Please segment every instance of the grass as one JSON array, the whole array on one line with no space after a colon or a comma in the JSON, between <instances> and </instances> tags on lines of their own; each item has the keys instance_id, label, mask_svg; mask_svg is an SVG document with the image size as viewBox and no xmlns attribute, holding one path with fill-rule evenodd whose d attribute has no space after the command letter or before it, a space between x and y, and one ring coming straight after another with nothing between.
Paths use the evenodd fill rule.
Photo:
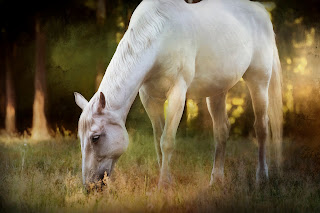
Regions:
<instances>
[{"instance_id":1,"label":"grass","mask_svg":"<svg viewBox=\"0 0 320 213\"><path fill-rule=\"evenodd\" d=\"M225 183L208 188L212 166L213 153L214 149L211 136L178 137L175 152L172 159L173 187L165 191L156 190L159 173L152 136L132 131L130 135L131 142L127 151L119 160L111 180L107 180L107 185L103 191L94 191L89 194L83 190L81 179L81 157L79 140L69 137L59 137L54 140L35 143L24 139L0 138L0 210L8 212L103 212L210 212L215 210L221 212L258 212L280 212L284 211L297 212L320 212L320 196L319 175L311 168L317 168L312 161L299 152L300 148L294 143L287 140L284 147L284 168L280 175L273 166L273 161L269 162L270 178L269 182L259 187L255 183L255 174L257 154L257 147L251 140L243 138L232 139L228 142L225 169Z\"/></svg>"}]
</instances>

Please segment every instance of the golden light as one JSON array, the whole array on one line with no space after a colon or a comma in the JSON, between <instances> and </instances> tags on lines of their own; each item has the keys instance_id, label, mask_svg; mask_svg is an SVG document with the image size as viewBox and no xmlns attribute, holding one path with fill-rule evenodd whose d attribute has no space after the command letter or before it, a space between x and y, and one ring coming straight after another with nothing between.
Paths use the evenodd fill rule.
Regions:
<instances>
[{"instance_id":1,"label":"golden light","mask_svg":"<svg viewBox=\"0 0 320 213\"><path fill-rule=\"evenodd\" d=\"M244 110L242 106L238 106L232 113L232 116L235 118L239 118L244 111Z\"/></svg>"},{"instance_id":2,"label":"golden light","mask_svg":"<svg viewBox=\"0 0 320 213\"><path fill-rule=\"evenodd\" d=\"M232 124L234 124L236 120L234 117L230 117L229 119L229 123Z\"/></svg>"},{"instance_id":3,"label":"golden light","mask_svg":"<svg viewBox=\"0 0 320 213\"><path fill-rule=\"evenodd\" d=\"M124 34L125 33L121 32L122 31L125 29L125 23L122 16L119 16L117 20L117 27L120 29L120 32L116 32L116 42L118 45L121 40Z\"/></svg>"},{"instance_id":4,"label":"golden light","mask_svg":"<svg viewBox=\"0 0 320 213\"><path fill-rule=\"evenodd\" d=\"M196 118L197 118L199 110L197 103L193 100L192 99L188 99L186 103L187 111L187 124L188 126L191 125L191 121Z\"/></svg>"},{"instance_id":5,"label":"golden light","mask_svg":"<svg viewBox=\"0 0 320 213\"><path fill-rule=\"evenodd\" d=\"M229 122L230 124L234 124L236 121L238 117L239 119L244 112L243 104L244 106L246 94L242 92L241 97L237 97L229 98L227 100L226 108L228 113L232 113L231 114L229 117ZM245 82L242 79L243 83Z\"/></svg>"},{"instance_id":6,"label":"golden light","mask_svg":"<svg viewBox=\"0 0 320 213\"><path fill-rule=\"evenodd\" d=\"M305 57L301 57L299 58L294 58L294 62L297 66L293 69L293 72L296 73L303 75L311 74L310 73L310 69L308 69L308 62L306 58Z\"/></svg>"},{"instance_id":7,"label":"golden light","mask_svg":"<svg viewBox=\"0 0 320 213\"><path fill-rule=\"evenodd\" d=\"M287 111L293 112L294 107L293 96L293 85L289 83L287 85L287 89L285 93L284 94L284 95L286 102L284 105L283 110L286 114Z\"/></svg>"},{"instance_id":8,"label":"golden light","mask_svg":"<svg viewBox=\"0 0 320 213\"><path fill-rule=\"evenodd\" d=\"M314 44L315 38L315 28L311 28L308 32L308 30L305 30L305 36L306 40L305 41L297 42L294 38L292 41L293 47L297 49L308 47L310 47Z\"/></svg>"},{"instance_id":9,"label":"golden light","mask_svg":"<svg viewBox=\"0 0 320 213\"><path fill-rule=\"evenodd\" d=\"M125 28L125 24L122 16L119 16L117 20L117 27L119 27L121 29Z\"/></svg>"},{"instance_id":10,"label":"golden light","mask_svg":"<svg viewBox=\"0 0 320 213\"><path fill-rule=\"evenodd\" d=\"M290 65L292 64L292 62L291 58L288 57L286 60L287 64Z\"/></svg>"},{"instance_id":11,"label":"golden light","mask_svg":"<svg viewBox=\"0 0 320 213\"><path fill-rule=\"evenodd\" d=\"M187 99L186 104L187 121L187 124L188 126L191 125L191 121L197 118L199 113L199 109L198 105L195 101L191 99ZM166 120L168 105L168 100L166 100L164 104L164 116Z\"/></svg>"},{"instance_id":12,"label":"golden light","mask_svg":"<svg viewBox=\"0 0 320 213\"><path fill-rule=\"evenodd\" d=\"M116 41L118 45L121 40L123 36L123 33L117 32L116 35Z\"/></svg>"},{"instance_id":13,"label":"golden light","mask_svg":"<svg viewBox=\"0 0 320 213\"><path fill-rule=\"evenodd\" d=\"M242 98L236 98L236 97L232 99L232 104L235 105L240 106L244 104L244 99Z\"/></svg>"},{"instance_id":14,"label":"golden light","mask_svg":"<svg viewBox=\"0 0 320 213\"><path fill-rule=\"evenodd\" d=\"M311 46L314 44L315 36L315 29L313 28L311 28L310 32L306 32L306 45L310 47Z\"/></svg>"},{"instance_id":15,"label":"golden light","mask_svg":"<svg viewBox=\"0 0 320 213\"><path fill-rule=\"evenodd\" d=\"M232 104L227 103L226 106L227 112L229 112L231 110L232 106Z\"/></svg>"},{"instance_id":16,"label":"golden light","mask_svg":"<svg viewBox=\"0 0 320 213\"><path fill-rule=\"evenodd\" d=\"M295 24L301 24L303 20L303 17L299 17L301 18L296 18L294 21Z\"/></svg>"}]
</instances>

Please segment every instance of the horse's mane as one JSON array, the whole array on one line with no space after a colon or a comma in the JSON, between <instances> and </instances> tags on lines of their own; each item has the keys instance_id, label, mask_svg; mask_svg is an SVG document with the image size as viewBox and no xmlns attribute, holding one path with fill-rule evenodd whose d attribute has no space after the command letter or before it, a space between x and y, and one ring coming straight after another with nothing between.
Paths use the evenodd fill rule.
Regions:
<instances>
[{"instance_id":1,"label":"horse's mane","mask_svg":"<svg viewBox=\"0 0 320 213\"><path fill-rule=\"evenodd\" d=\"M159 5L162 3L167 3L167 1L155 1L151 3L148 1L143 2L148 5L140 5L134 13L130 21L128 29L123 38L120 42L114 55L112 62L112 66L122 69L119 66L125 65L125 69L131 68L137 61L142 52L151 46L158 36L162 31L165 25L167 19L167 15L165 9L165 5Z\"/></svg>"},{"instance_id":2,"label":"horse's mane","mask_svg":"<svg viewBox=\"0 0 320 213\"><path fill-rule=\"evenodd\" d=\"M123 82L133 70L135 65L139 62L144 52L154 44L166 25L170 12L175 4L175 0L146 0L141 3L132 16L128 29L121 40L111 61L108 67L101 86L105 88L111 86L121 88L121 82ZM117 96L117 94L108 94L109 98L112 96ZM108 99L106 104L108 105Z\"/></svg>"},{"instance_id":3,"label":"horse's mane","mask_svg":"<svg viewBox=\"0 0 320 213\"><path fill-rule=\"evenodd\" d=\"M122 83L127 77L135 64L137 64L143 52L151 46L162 31L168 18L166 14L166 3L171 1L169 0L160 0L156 1L152 0L145 0L142 5L138 7L131 18L129 27L124 36L121 40L111 61L106 72L110 72L106 75L105 75L99 89L103 88L114 87L120 88ZM79 132L85 132L91 125L95 105L99 100L99 93L96 93L92 98L88 106L83 112L79 120ZM116 93L108 94L108 99L106 99L106 105L110 107L110 99L118 98Z\"/></svg>"}]
</instances>

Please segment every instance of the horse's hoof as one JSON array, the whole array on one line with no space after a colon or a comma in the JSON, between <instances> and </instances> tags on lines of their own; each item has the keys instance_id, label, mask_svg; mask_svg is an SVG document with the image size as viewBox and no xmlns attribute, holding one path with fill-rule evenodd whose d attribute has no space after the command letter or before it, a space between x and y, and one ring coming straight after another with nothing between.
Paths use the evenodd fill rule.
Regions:
<instances>
[{"instance_id":1,"label":"horse's hoof","mask_svg":"<svg viewBox=\"0 0 320 213\"><path fill-rule=\"evenodd\" d=\"M223 179L213 179L215 180L211 180L209 184L209 187L219 187L224 185L224 183Z\"/></svg>"},{"instance_id":2,"label":"horse's hoof","mask_svg":"<svg viewBox=\"0 0 320 213\"><path fill-rule=\"evenodd\" d=\"M165 178L161 178L159 179L158 188L160 190L165 189L165 190L170 188L172 185L172 180L171 175L169 175Z\"/></svg>"},{"instance_id":3,"label":"horse's hoof","mask_svg":"<svg viewBox=\"0 0 320 213\"><path fill-rule=\"evenodd\" d=\"M216 175L212 175L211 178L209 186L211 187L215 185L215 186L219 186L224 184L224 177L223 175L219 175L215 174Z\"/></svg>"},{"instance_id":4,"label":"horse's hoof","mask_svg":"<svg viewBox=\"0 0 320 213\"><path fill-rule=\"evenodd\" d=\"M170 188L171 187L171 183L162 181L159 181L158 185L158 189L161 191L162 190L166 190Z\"/></svg>"},{"instance_id":5,"label":"horse's hoof","mask_svg":"<svg viewBox=\"0 0 320 213\"><path fill-rule=\"evenodd\" d=\"M256 183L258 186L262 186L267 184L269 181L268 176L260 176L260 175L256 177Z\"/></svg>"},{"instance_id":6,"label":"horse's hoof","mask_svg":"<svg viewBox=\"0 0 320 213\"><path fill-rule=\"evenodd\" d=\"M267 184L269 179L268 176L268 168L266 167L262 169L260 168L258 168L256 174L256 185L260 187L265 187Z\"/></svg>"}]
</instances>

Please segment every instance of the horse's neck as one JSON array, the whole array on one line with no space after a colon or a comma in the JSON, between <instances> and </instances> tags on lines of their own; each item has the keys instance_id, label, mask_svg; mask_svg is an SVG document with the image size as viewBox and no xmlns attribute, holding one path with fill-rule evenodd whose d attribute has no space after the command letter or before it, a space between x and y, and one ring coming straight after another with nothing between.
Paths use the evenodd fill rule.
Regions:
<instances>
[{"instance_id":1,"label":"horse's neck","mask_svg":"<svg viewBox=\"0 0 320 213\"><path fill-rule=\"evenodd\" d=\"M127 64L122 64L116 60L121 60L121 57L116 57L119 53L118 49L108 67L98 90L104 93L106 98L106 106L108 110L116 111L125 121L128 113L131 107L146 76L154 63L156 54L155 47L151 47L142 54L140 56L138 61L128 66Z\"/></svg>"},{"instance_id":2,"label":"horse's neck","mask_svg":"<svg viewBox=\"0 0 320 213\"><path fill-rule=\"evenodd\" d=\"M131 18L129 27L123 38L118 46L116 51L108 67L99 89L101 91L105 94L106 100L106 106L111 110L119 110L120 115L125 119L134 100L146 76L153 65L160 47L161 39L160 40L161 34L165 32L165 28L168 27L167 22L168 18L166 12L165 14L166 8L159 8L165 5L155 1L144 1L144 4L140 7L138 7Z\"/></svg>"}]
</instances>

